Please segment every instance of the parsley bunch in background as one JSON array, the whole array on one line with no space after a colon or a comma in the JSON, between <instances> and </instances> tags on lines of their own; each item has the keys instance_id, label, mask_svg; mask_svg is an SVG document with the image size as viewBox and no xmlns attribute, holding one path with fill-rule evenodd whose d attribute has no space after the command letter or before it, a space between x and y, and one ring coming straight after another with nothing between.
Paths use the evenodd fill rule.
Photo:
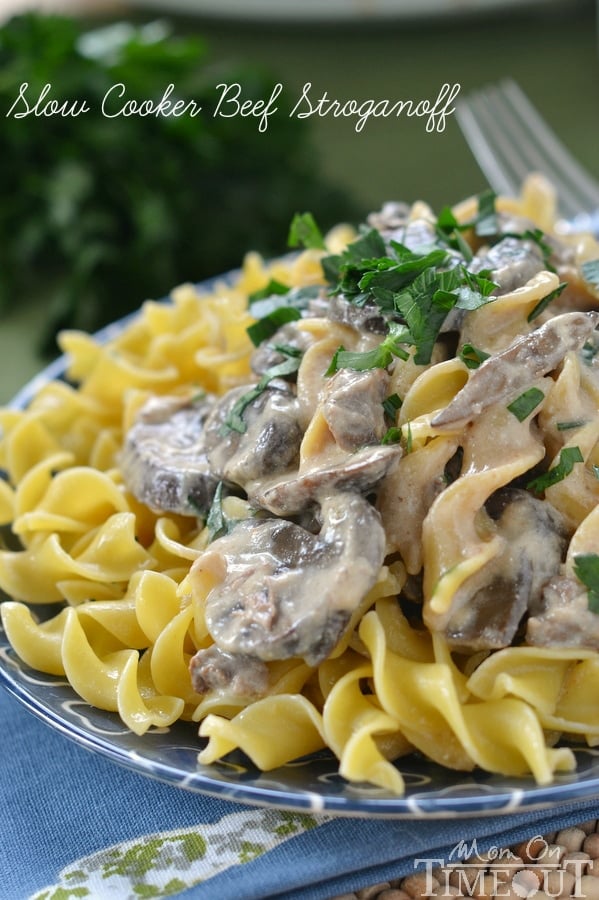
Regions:
<instances>
[{"instance_id":1,"label":"parsley bunch in background","mask_svg":"<svg viewBox=\"0 0 599 900\"><path fill-rule=\"evenodd\" d=\"M277 100L278 112L270 117L267 131L260 134L256 117L212 118L220 83L241 83L244 98L268 100L278 77L239 63L212 61L201 38L173 36L162 22L137 27L124 23L89 32L70 18L30 14L14 18L0 29L0 104L3 114L0 138L0 313L28 299L44 298L39 324L45 351L53 350L56 330L65 326L92 330L138 307L144 299L161 297L179 282L200 280L238 265L248 248L268 254L283 252L289 220L297 208L311 207L326 227L356 213L345 195L319 175L306 124L290 117L283 93ZM195 100L203 109L197 117L138 116L107 118L101 112L102 99L112 85L123 82L127 99L159 101L170 82L176 86L171 99ZM46 83L53 85L47 99L86 101L92 111L76 116L6 116L24 82L28 82L27 99L32 106Z\"/></svg>"}]
</instances>

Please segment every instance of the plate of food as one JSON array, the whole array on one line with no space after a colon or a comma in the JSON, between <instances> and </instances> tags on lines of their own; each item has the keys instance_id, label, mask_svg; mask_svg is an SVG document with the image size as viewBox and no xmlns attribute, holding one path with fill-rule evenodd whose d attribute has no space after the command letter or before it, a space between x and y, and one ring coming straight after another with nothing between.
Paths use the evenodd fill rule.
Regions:
<instances>
[{"instance_id":1,"label":"plate of food","mask_svg":"<svg viewBox=\"0 0 599 900\"><path fill-rule=\"evenodd\" d=\"M599 245L589 236L559 236L548 186L533 177L516 200L486 192L436 214L424 203L388 203L356 231L342 225L323 236L309 212L294 216L289 237L295 253L272 262L249 252L240 270L200 285L186 285L94 336L70 330L59 337L64 355L0 411L0 586L1 592L0 681L16 698L63 735L130 768L188 789L250 803L369 816L438 816L504 813L599 795L599 339Z\"/></svg>"}]
</instances>

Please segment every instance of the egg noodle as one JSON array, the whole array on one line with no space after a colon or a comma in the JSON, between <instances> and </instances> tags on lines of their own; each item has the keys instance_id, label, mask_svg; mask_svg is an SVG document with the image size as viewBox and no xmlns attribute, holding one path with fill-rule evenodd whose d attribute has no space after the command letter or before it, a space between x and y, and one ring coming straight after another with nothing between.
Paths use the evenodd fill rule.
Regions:
<instances>
[{"instance_id":1,"label":"egg noodle","mask_svg":"<svg viewBox=\"0 0 599 900\"><path fill-rule=\"evenodd\" d=\"M238 747L263 771L327 747L338 757L340 775L402 795L405 786L395 760L416 750L443 766L515 776L531 773L540 785L575 767L572 743L599 744L599 643L528 641L521 626L507 647L463 649L450 628L457 601L469 585L483 585L485 574L506 551L506 539L484 507L494 492L574 460L562 478L547 481L536 497L565 523L569 541L557 574L576 586L576 602L583 598L582 620L596 618L576 560L599 556L599 377L594 361L571 349L549 372L531 374L526 390L537 390L541 400L527 415L515 416L501 391L452 422L443 416L483 368L468 368L464 354L448 354L438 341L429 363L417 364L411 352L391 360L389 393L402 399L393 426L404 453L378 488L376 503L386 533L386 559L333 651L315 665L298 656L267 661L269 686L262 696L246 698L225 687L197 693L190 677L190 659L213 644L204 610L216 576L189 571L214 544L205 517L152 510L128 490L120 463L124 438L147 400L154 396L187 396L197 390L219 395L252 381L249 296L273 281L286 286L322 285L321 250L311 249L269 264L250 252L233 284L223 279L207 294L189 284L175 289L170 303L150 302L107 343L73 330L62 333L59 342L68 359L67 379L45 383L26 409L0 410L0 523L8 535L0 553L0 587L8 597L1 605L3 627L15 652L31 668L65 678L84 702L116 713L136 735L183 720L199 724L199 762L210 765ZM490 360L556 314L550 305L534 320L530 313L560 285L558 274L549 267L464 316L459 344L481 349ZM348 342L349 326L316 317L303 320L313 340L299 367L298 383L324 384L334 350ZM555 230L553 194L543 182L531 178L519 199L497 198L496 210L508 216L524 216L549 235ZM311 387L313 414L301 444L302 466L317 456L330 438L318 388ZM599 258L599 246L589 237L569 238L571 283L581 283L580 264ZM223 499L223 514L231 521L250 519L254 509L245 497L232 495ZM327 253L340 253L355 234L341 225L327 235ZM452 209L459 224L473 220L478 204L475 197ZM436 221L429 208L417 202L408 218ZM58 613L38 619L31 606L59 603ZM446 474L459 453L462 460L458 474ZM584 310L598 305L591 286ZM422 595L414 599L413 585L420 579Z\"/></svg>"}]
</instances>

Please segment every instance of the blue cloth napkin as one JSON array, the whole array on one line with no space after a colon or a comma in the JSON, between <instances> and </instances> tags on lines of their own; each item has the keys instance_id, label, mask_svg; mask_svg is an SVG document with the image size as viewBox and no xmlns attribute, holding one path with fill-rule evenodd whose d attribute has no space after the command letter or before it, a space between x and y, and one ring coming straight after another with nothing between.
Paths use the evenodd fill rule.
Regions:
<instances>
[{"instance_id":1,"label":"blue cloth napkin","mask_svg":"<svg viewBox=\"0 0 599 900\"><path fill-rule=\"evenodd\" d=\"M79 896L99 900L170 896L227 900L265 900L269 898L320 900L413 872L431 860L442 864L459 842L475 840L478 851L509 846L517 841L599 816L597 800L562 805L555 809L512 815L443 820L404 820L352 819L248 806L197 794L148 779L76 744L27 712L10 694L0 690L0 784L3 815L0 833L0 899L5 900L65 900Z\"/></svg>"}]
</instances>

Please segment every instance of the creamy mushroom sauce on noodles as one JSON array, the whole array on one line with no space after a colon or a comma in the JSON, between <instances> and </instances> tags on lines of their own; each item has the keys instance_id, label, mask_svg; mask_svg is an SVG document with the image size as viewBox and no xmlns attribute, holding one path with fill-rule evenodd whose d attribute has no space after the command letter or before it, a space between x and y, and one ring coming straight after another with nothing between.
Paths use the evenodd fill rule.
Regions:
<instances>
[{"instance_id":1,"label":"creamy mushroom sauce on noodles","mask_svg":"<svg viewBox=\"0 0 599 900\"><path fill-rule=\"evenodd\" d=\"M250 253L234 283L223 281L208 295L189 285L174 290L171 304L150 302L107 344L76 331L61 334L70 381L46 383L26 409L0 411L0 520L8 536L0 555L3 627L18 655L33 668L65 677L84 701L114 712L137 734L184 719L199 723L201 763L210 763L239 748L265 771L327 746L337 755L342 776L402 793L402 776L392 761L416 750L447 767L533 775L540 784L575 766L571 742L599 743L599 247L590 236L560 236L551 187L531 176L518 199L497 198L488 192L435 215L426 204L388 203L356 233L341 225L323 239L310 214L295 217L290 236L307 249L271 264ZM57 602L61 611L38 622L29 607Z\"/></svg>"}]
</instances>

